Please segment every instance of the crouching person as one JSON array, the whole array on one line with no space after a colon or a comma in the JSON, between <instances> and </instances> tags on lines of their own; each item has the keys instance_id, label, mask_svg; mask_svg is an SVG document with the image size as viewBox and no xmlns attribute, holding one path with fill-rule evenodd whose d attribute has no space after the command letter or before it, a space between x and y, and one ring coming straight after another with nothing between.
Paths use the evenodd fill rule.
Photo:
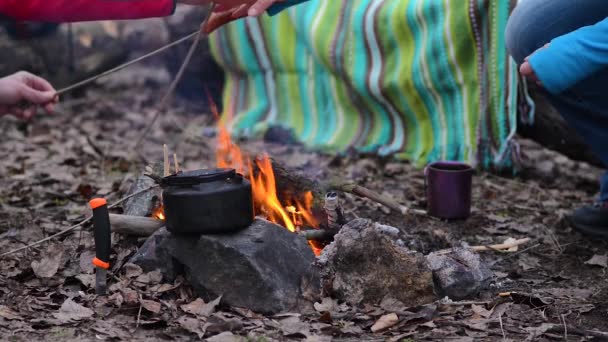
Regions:
<instances>
[{"instance_id":1,"label":"crouching person","mask_svg":"<svg viewBox=\"0 0 608 342\"><path fill-rule=\"evenodd\" d=\"M543 90L554 106L604 163L608 166L608 61L608 0L523 0L514 10L508 22L506 33L506 42L509 52L520 66L520 71L529 81L536 82ZM600 196L596 204L578 209L568 217L573 228L584 233L608 239L608 172L600 180Z\"/></svg>"}]
</instances>

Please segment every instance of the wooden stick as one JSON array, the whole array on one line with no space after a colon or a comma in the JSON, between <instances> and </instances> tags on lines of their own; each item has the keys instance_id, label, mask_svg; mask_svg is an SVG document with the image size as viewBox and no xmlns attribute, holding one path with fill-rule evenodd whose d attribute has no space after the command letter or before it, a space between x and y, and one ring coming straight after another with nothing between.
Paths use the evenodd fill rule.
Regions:
<instances>
[{"instance_id":1,"label":"wooden stick","mask_svg":"<svg viewBox=\"0 0 608 342\"><path fill-rule=\"evenodd\" d=\"M493 245L487 246L475 246L471 247L472 250L477 251L488 251L492 250L496 251L497 250L501 251L510 249L511 248L516 247L520 245L528 243L531 239L529 238L526 238L522 239L516 240L512 242Z\"/></svg>"},{"instance_id":2,"label":"wooden stick","mask_svg":"<svg viewBox=\"0 0 608 342\"><path fill-rule=\"evenodd\" d=\"M327 241L329 240L339 232L337 231L330 231L322 229L311 229L309 230L303 230L298 233L298 234L302 236L308 240L323 241Z\"/></svg>"},{"instance_id":3,"label":"wooden stick","mask_svg":"<svg viewBox=\"0 0 608 342\"><path fill-rule=\"evenodd\" d=\"M166 144L163 144L163 159L164 163L163 170L163 176L166 177L170 175L170 166L169 162L168 149Z\"/></svg>"},{"instance_id":4,"label":"wooden stick","mask_svg":"<svg viewBox=\"0 0 608 342\"><path fill-rule=\"evenodd\" d=\"M193 42L177 74L164 95L159 104L153 117L144 129L136 141L132 150L137 151L144 139L150 131L162 113L164 113L169 100L183 76L198 46L202 36L202 31L199 30L195 37ZM211 4L212 8L213 8L215 4Z\"/></svg>"},{"instance_id":5,"label":"wooden stick","mask_svg":"<svg viewBox=\"0 0 608 342\"><path fill-rule=\"evenodd\" d=\"M192 39L200 34L200 29L188 35L147 54L128 62L113 68L102 73L79 82L69 86L61 89L56 92L56 96L59 96L65 93L75 89L79 88L95 81L101 78L126 68L131 65L132 65L166 50L185 41Z\"/></svg>"},{"instance_id":6,"label":"wooden stick","mask_svg":"<svg viewBox=\"0 0 608 342\"><path fill-rule=\"evenodd\" d=\"M110 214L110 220L112 232L128 235L143 237L146 237L151 235L163 226L164 226L165 222L156 218L135 216L112 214Z\"/></svg>"},{"instance_id":7,"label":"wooden stick","mask_svg":"<svg viewBox=\"0 0 608 342\"><path fill-rule=\"evenodd\" d=\"M178 161L176 153L174 153L173 156L174 165L175 173L178 173L180 170Z\"/></svg>"},{"instance_id":8,"label":"wooden stick","mask_svg":"<svg viewBox=\"0 0 608 342\"><path fill-rule=\"evenodd\" d=\"M0 258L13 254L20 251L25 250L51 240L54 238L58 237L76 229L86 224L92 220L92 216L91 216L78 223L68 228L50 236L30 244L10 251L2 254L0 254ZM108 208L111 209L117 206L128 199L150 190L158 187L158 185L154 185L147 188L141 190L125 197L111 204Z\"/></svg>"},{"instance_id":9,"label":"wooden stick","mask_svg":"<svg viewBox=\"0 0 608 342\"><path fill-rule=\"evenodd\" d=\"M349 183L345 183L329 186L337 190L354 194L361 197L364 197L381 204L404 215L411 213L419 215L427 215L427 212L423 210L411 209L398 203L394 199L384 196L362 186L356 184L352 182L347 182Z\"/></svg>"}]
</instances>

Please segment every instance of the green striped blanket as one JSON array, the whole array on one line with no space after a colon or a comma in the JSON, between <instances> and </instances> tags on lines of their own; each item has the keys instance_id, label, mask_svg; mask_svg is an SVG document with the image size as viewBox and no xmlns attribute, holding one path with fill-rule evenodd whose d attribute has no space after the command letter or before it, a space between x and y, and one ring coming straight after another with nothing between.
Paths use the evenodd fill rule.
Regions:
<instances>
[{"instance_id":1,"label":"green striped blanket","mask_svg":"<svg viewBox=\"0 0 608 342\"><path fill-rule=\"evenodd\" d=\"M465 161L479 167L503 167L512 165L511 141L516 129L517 91L518 80L515 66L506 53L503 36L507 19L515 0L311 0L272 17L250 18L232 23L211 36L213 55L228 74L224 96L224 112L230 114L232 131L236 135L258 135L274 124L291 128L299 139L309 146L339 152L352 148L410 160L420 165L437 159Z\"/></svg>"}]
</instances>

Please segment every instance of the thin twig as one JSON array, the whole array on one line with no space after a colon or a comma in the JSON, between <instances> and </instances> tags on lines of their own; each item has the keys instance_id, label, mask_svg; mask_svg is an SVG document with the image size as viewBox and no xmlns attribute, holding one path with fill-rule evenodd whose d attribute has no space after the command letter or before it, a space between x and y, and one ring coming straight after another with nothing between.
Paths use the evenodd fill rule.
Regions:
<instances>
[{"instance_id":1,"label":"thin twig","mask_svg":"<svg viewBox=\"0 0 608 342\"><path fill-rule=\"evenodd\" d=\"M139 327L141 316L143 305L142 300L143 302L143 298L141 294L141 293L139 294L140 304L139 309L137 317L136 326L136 330Z\"/></svg>"},{"instance_id":2,"label":"thin twig","mask_svg":"<svg viewBox=\"0 0 608 342\"><path fill-rule=\"evenodd\" d=\"M180 170L178 161L177 156L177 154L175 153L173 153L173 157L175 173L177 174L179 171Z\"/></svg>"},{"instance_id":3,"label":"thin twig","mask_svg":"<svg viewBox=\"0 0 608 342\"><path fill-rule=\"evenodd\" d=\"M499 319L500 327L502 333L503 339L504 340L506 339L506 335L503 327L502 315L502 311L499 315Z\"/></svg>"},{"instance_id":4,"label":"thin twig","mask_svg":"<svg viewBox=\"0 0 608 342\"><path fill-rule=\"evenodd\" d=\"M163 177L166 177L170 175L171 174L169 161L168 148L166 144L163 144Z\"/></svg>"},{"instance_id":5,"label":"thin twig","mask_svg":"<svg viewBox=\"0 0 608 342\"><path fill-rule=\"evenodd\" d=\"M137 58L129 62L123 64L99 74L69 86L61 89L56 92L56 96L58 96L75 89L79 88L111 74L126 68L145 59L149 58L172 47L190 39L196 36L200 36L200 29L188 35L147 54Z\"/></svg>"},{"instance_id":6,"label":"thin twig","mask_svg":"<svg viewBox=\"0 0 608 342\"><path fill-rule=\"evenodd\" d=\"M0 254L0 258L13 254L20 251L25 250L51 240L74 230L86 224L92 220L92 216L89 217L70 227L57 233L38 241L25 246L10 251L2 254ZM159 185L154 185L147 188L141 190L125 197L111 204L108 208L111 209L117 206L128 199L150 190L157 187Z\"/></svg>"},{"instance_id":7,"label":"thin twig","mask_svg":"<svg viewBox=\"0 0 608 342\"><path fill-rule=\"evenodd\" d=\"M515 240L515 241L507 243L493 245L485 246L475 246L471 247L472 250L477 251L482 251L495 250L493 251L502 250L507 250L514 247L527 243L532 239L528 238L525 238L523 239Z\"/></svg>"},{"instance_id":8,"label":"thin twig","mask_svg":"<svg viewBox=\"0 0 608 342\"><path fill-rule=\"evenodd\" d=\"M563 322L564 328L564 340L567 341L568 339L568 333L567 324L564 315L560 315L560 316Z\"/></svg>"},{"instance_id":9,"label":"thin twig","mask_svg":"<svg viewBox=\"0 0 608 342\"><path fill-rule=\"evenodd\" d=\"M191 59L199 44L202 35L202 31L200 29L195 36L195 38L175 78L170 85L169 88L161 100L159 105L152 119L145 128L137 140L133 148L134 151L137 151L143 140L147 135L159 117L161 113L163 113L168 102L175 89L183 76L188 65Z\"/></svg>"},{"instance_id":10,"label":"thin twig","mask_svg":"<svg viewBox=\"0 0 608 342\"><path fill-rule=\"evenodd\" d=\"M392 198L380 194L357 184L350 182L346 182L339 184L331 184L329 187L332 189L338 190L344 192L348 192L358 196L367 198L385 206L404 215L411 213L419 215L427 215L427 212L423 210L413 209L407 207L400 204Z\"/></svg>"}]
</instances>

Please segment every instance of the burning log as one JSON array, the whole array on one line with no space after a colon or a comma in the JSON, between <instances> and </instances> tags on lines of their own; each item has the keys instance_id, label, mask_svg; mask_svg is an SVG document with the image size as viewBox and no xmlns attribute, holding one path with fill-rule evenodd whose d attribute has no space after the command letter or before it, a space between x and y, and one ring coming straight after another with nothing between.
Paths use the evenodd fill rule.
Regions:
<instances>
[{"instance_id":1,"label":"burning log","mask_svg":"<svg viewBox=\"0 0 608 342\"><path fill-rule=\"evenodd\" d=\"M271 159L274 173L276 180L277 192L285 196L295 197L305 191L310 191L313 195L313 214L317 217L326 215L325 208L325 193L335 191L348 192L360 197L364 197L383 205L395 211L404 215L410 214L421 215L427 215L426 211L422 210L409 208L398 203L396 200L380 194L355 183L350 181L330 181L326 183L320 183L312 180L290 169L278 161ZM254 172L259 172L254 166ZM323 219L323 223L327 222Z\"/></svg>"},{"instance_id":2,"label":"burning log","mask_svg":"<svg viewBox=\"0 0 608 342\"><path fill-rule=\"evenodd\" d=\"M329 241L338 233L338 230L313 229L310 229L306 230L301 230L298 234L302 236L306 239L310 241L318 241L322 242Z\"/></svg>"},{"instance_id":3,"label":"burning log","mask_svg":"<svg viewBox=\"0 0 608 342\"><path fill-rule=\"evenodd\" d=\"M164 226L164 221L155 218L125 215L110 214L110 222L112 231L120 234L137 236L140 237L146 237L151 235L159 229Z\"/></svg>"}]
</instances>

